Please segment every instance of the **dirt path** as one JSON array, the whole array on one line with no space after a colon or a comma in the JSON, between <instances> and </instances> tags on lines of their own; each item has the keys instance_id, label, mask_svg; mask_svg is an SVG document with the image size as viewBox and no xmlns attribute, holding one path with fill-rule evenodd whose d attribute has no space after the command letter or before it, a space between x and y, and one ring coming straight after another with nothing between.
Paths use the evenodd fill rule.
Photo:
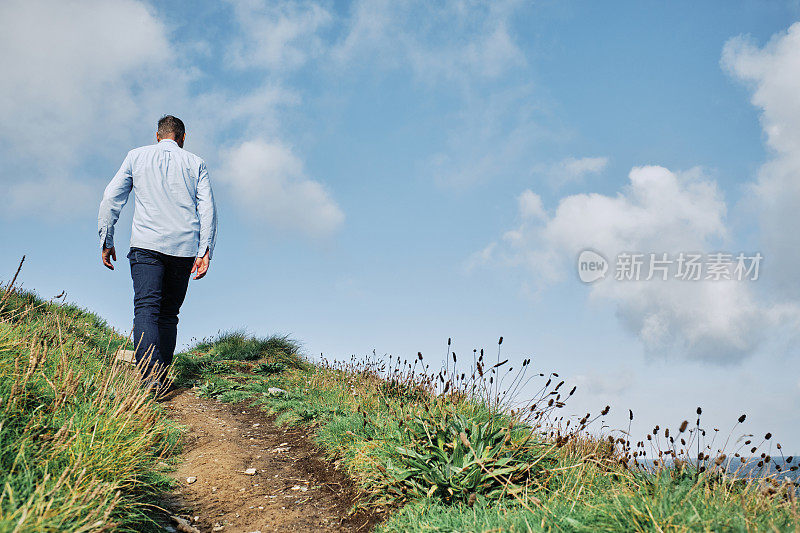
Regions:
<instances>
[{"instance_id":1,"label":"dirt path","mask_svg":"<svg viewBox=\"0 0 800 533\"><path fill-rule=\"evenodd\" d=\"M172 419L189 427L182 463L174 474L180 485L166 505L179 515L190 518L193 526L203 532L306 531L369 531L373 523L369 516L347 516L354 500L352 484L327 461L302 429L276 427L264 413L245 404L233 405L196 397L193 391L181 391L172 395L164 404Z\"/></svg>"}]
</instances>

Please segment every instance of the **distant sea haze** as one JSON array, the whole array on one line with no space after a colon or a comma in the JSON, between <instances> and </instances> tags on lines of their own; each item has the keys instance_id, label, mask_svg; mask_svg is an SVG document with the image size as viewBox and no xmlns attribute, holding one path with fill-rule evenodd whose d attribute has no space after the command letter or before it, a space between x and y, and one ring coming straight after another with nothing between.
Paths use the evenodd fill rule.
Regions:
<instances>
[{"instance_id":1,"label":"distant sea haze","mask_svg":"<svg viewBox=\"0 0 800 533\"><path fill-rule=\"evenodd\" d=\"M770 462L760 467L757 465L762 459L758 456L752 457L745 457L745 463L741 462L740 458L727 459L719 468L724 467L727 473L741 479L751 478L755 479L761 477L772 476L779 481L787 479L800 485L800 470L791 471L791 467L798 467L798 457L793 457L791 462L787 462L788 458L771 458ZM654 464L654 460L648 458L644 463L645 468L652 471L657 469ZM713 459L705 462L707 470L711 470L714 466ZM674 460L670 459L663 462L668 466L671 466Z\"/></svg>"}]
</instances>

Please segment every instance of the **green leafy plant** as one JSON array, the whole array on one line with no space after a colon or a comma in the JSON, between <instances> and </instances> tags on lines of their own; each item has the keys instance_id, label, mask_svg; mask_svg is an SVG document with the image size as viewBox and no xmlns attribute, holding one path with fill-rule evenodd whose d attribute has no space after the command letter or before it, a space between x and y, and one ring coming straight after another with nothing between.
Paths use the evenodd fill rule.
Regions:
<instances>
[{"instance_id":1,"label":"green leafy plant","mask_svg":"<svg viewBox=\"0 0 800 533\"><path fill-rule=\"evenodd\" d=\"M213 378L204 381L198 388L199 397L215 398L227 392L237 390L241 390L245 387L238 383L232 382L224 379L211 377Z\"/></svg>"},{"instance_id":2,"label":"green leafy plant","mask_svg":"<svg viewBox=\"0 0 800 533\"><path fill-rule=\"evenodd\" d=\"M222 374L231 372L234 370L232 365L226 361L212 361L203 366L203 371L210 374Z\"/></svg>"},{"instance_id":3,"label":"green leafy plant","mask_svg":"<svg viewBox=\"0 0 800 533\"><path fill-rule=\"evenodd\" d=\"M262 363L257 366L252 370L256 373L268 375L281 373L286 370L286 365L281 363L275 362L268 362L266 363Z\"/></svg>"},{"instance_id":4,"label":"green leafy plant","mask_svg":"<svg viewBox=\"0 0 800 533\"><path fill-rule=\"evenodd\" d=\"M482 423L467 420L463 415L453 414L435 419L426 414L414 418L404 426L410 440L408 445L396 447L400 460L389 463L388 469L407 496L432 498L437 497L447 502L462 501L466 502L479 495L491 500L515 495L537 487L536 475L552 462L543 448L530 438L530 432L520 440L511 424L504 424L497 415Z\"/></svg>"}]
</instances>

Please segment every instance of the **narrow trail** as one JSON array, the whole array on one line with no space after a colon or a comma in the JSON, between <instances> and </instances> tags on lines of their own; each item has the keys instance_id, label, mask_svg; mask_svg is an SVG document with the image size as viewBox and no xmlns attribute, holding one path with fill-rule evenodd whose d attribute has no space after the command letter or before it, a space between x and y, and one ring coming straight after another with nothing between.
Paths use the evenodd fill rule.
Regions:
<instances>
[{"instance_id":1,"label":"narrow trail","mask_svg":"<svg viewBox=\"0 0 800 533\"><path fill-rule=\"evenodd\" d=\"M310 440L305 429L276 427L269 416L245 403L234 405L196 397L193 391L183 390L172 394L163 404L173 420L188 427L182 463L173 474L179 485L165 504L174 514L189 518L192 526L203 532L329 531L366 532L375 524L369 515L347 515L355 499L352 483L330 463Z\"/></svg>"}]
</instances>

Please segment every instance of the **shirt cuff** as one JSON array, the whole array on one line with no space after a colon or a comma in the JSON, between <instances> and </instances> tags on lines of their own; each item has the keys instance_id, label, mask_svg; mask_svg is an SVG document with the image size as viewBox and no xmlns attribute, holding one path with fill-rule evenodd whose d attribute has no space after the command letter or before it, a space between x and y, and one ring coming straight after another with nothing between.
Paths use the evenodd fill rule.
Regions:
<instances>
[{"instance_id":1,"label":"shirt cuff","mask_svg":"<svg viewBox=\"0 0 800 533\"><path fill-rule=\"evenodd\" d=\"M114 247L113 232L109 231L108 227L102 228L99 233L100 237L101 248L110 248Z\"/></svg>"}]
</instances>

